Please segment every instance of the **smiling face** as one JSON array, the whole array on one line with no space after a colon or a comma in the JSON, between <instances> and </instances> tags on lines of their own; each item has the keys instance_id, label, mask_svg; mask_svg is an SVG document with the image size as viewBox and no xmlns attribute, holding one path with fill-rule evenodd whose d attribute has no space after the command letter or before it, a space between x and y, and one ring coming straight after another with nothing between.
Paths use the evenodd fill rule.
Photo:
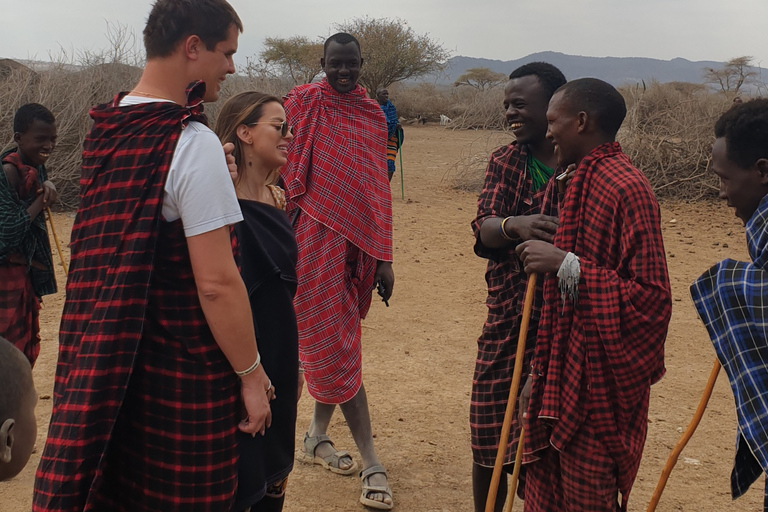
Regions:
<instances>
[{"instance_id":1,"label":"smiling face","mask_svg":"<svg viewBox=\"0 0 768 512\"><path fill-rule=\"evenodd\" d=\"M258 167L266 171L271 171L287 164L288 147L293 137L290 128L284 137L281 132L282 125L286 120L286 115L283 106L274 101L263 105L262 110L262 115L256 123L248 126L249 139L252 143L249 151Z\"/></svg>"},{"instance_id":2,"label":"smiling face","mask_svg":"<svg viewBox=\"0 0 768 512\"><path fill-rule=\"evenodd\" d=\"M727 143L725 137L716 138L712 151L712 170L718 176L720 181L719 198L727 201L728 206L734 208L736 216L746 224L756 210L761 200L768 192L768 160L760 159L750 168L743 168L728 158L727 153Z\"/></svg>"},{"instance_id":3,"label":"smiling face","mask_svg":"<svg viewBox=\"0 0 768 512\"><path fill-rule=\"evenodd\" d=\"M355 89L363 62L358 46L352 42L343 45L335 41L331 41L328 46L324 56L321 60L321 65L326 75L327 80L333 89L340 93L346 93Z\"/></svg>"},{"instance_id":4,"label":"smiling face","mask_svg":"<svg viewBox=\"0 0 768 512\"><path fill-rule=\"evenodd\" d=\"M237 52L239 31L234 24L229 27L227 39L216 44L214 48L208 49L202 41L198 39L196 58L193 70L193 80L203 80L206 86L204 102L215 102L218 98L221 86L227 75L236 73L233 61L233 55Z\"/></svg>"},{"instance_id":5,"label":"smiling face","mask_svg":"<svg viewBox=\"0 0 768 512\"><path fill-rule=\"evenodd\" d=\"M550 101L546 114L548 125L546 136L554 145L554 151L559 166L564 168L571 164L578 164L583 157L580 136L581 121L578 114L573 112L572 108L564 97L564 92L559 92L554 94Z\"/></svg>"},{"instance_id":6,"label":"smiling face","mask_svg":"<svg viewBox=\"0 0 768 512\"><path fill-rule=\"evenodd\" d=\"M35 118L27 132L14 134L14 139L17 144L23 161L27 164L35 167L45 164L56 145L57 135L57 129L55 123L48 123Z\"/></svg>"},{"instance_id":7,"label":"smiling face","mask_svg":"<svg viewBox=\"0 0 768 512\"><path fill-rule=\"evenodd\" d=\"M505 88L504 106L506 121L518 141L522 144L538 144L545 139L547 128L546 114L548 102L547 96L537 76L529 75L509 80Z\"/></svg>"}]
</instances>

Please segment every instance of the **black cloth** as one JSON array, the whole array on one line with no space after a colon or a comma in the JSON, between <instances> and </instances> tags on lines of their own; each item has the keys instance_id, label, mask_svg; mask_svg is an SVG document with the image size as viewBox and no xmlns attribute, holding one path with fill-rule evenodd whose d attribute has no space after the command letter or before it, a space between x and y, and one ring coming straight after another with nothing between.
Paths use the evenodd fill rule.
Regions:
<instances>
[{"instance_id":1,"label":"black cloth","mask_svg":"<svg viewBox=\"0 0 768 512\"><path fill-rule=\"evenodd\" d=\"M298 251L293 231L287 215L284 211L263 203L240 200L244 221L235 226L234 232L238 249L238 261L251 305L259 350L265 370L276 390L276 397L271 403L272 423L264 435L253 436L237 431L239 453L237 498L233 511L245 510L264 498L267 487L286 478L293 468L295 435L297 383L298 379L298 333L293 301L297 286L296 267Z\"/></svg>"}]
</instances>

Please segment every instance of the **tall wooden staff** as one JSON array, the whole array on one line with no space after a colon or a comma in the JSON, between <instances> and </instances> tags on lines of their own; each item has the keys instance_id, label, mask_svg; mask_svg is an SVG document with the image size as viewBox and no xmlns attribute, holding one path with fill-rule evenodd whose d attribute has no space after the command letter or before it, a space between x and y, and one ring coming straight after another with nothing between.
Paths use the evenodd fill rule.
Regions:
<instances>
[{"instance_id":1,"label":"tall wooden staff","mask_svg":"<svg viewBox=\"0 0 768 512\"><path fill-rule=\"evenodd\" d=\"M537 274L533 273L528 276L522 319L520 325L515 363L511 386L502 427L500 438L491 481L487 498L485 512L494 512L495 504L501 477L503 462L509 435L522 373L527 333L534 300ZM519 475L519 466L522 453L523 437L523 431L521 431L516 458L511 490L513 502L517 483L515 475Z\"/></svg>"},{"instance_id":2,"label":"tall wooden staff","mask_svg":"<svg viewBox=\"0 0 768 512\"><path fill-rule=\"evenodd\" d=\"M61 246L54 227L52 215L50 208L46 207L47 212L51 230L60 258L63 267L66 275L68 273L68 266L65 260Z\"/></svg>"},{"instance_id":3,"label":"tall wooden staff","mask_svg":"<svg viewBox=\"0 0 768 512\"><path fill-rule=\"evenodd\" d=\"M647 512L654 512L658 504L668 479L677 461L680 454L689 441L699 424L702 418L712 394L721 366L720 362L716 359L708 381L697 409L688 427L673 449L662 472L661 476L648 507Z\"/></svg>"}]
</instances>

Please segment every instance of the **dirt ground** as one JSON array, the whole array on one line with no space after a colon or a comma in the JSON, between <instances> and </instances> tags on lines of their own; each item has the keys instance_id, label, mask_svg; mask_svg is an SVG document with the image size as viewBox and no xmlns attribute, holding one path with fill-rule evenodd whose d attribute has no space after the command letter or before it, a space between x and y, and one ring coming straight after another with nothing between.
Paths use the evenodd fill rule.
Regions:
<instances>
[{"instance_id":1,"label":"dirt ground","mask_svg":"<svg viewBox=\"0 0 768 512\"><path fill-rule=\"evenodd\" d=\"M405 512L451 512L472 510L470 478L471 459L468 421L469 395L477 338L485 316L484 261L473 255L470 222L475 213L476 195L450 188L454 164L467 156L467 148L491 147L506 139L503 134L452 131L431 127L406 127L405 164L405 200L401 200L399 171L393 182L396 286L389 309L376 300L363 326L365 378L378 452L388 470L397 510ZM747 259L743 228L730 210L719 204L663 204L663 225L674 298L673 316L666 347L667 376L652 389L649 433L641 469L630 499L630 510L645 510L669 453L693 415L715 358L706 333L693 309L688 290L689 283L712 264L727 257ZM657 510L661 511L758 511L762 503L762 482L758 482L746 497L732 503L729 491L729 477L734 454L735 416L732 396L723 372L700 427L679 460ZM40 400L36 411L39 425L38 450L22 474L12 481L0 484L0 512L29 511L34 474L47 430L56 357L56 338L64 294L46 298L42 316L42 352L34 372ZM289 483L285 512L343 512L359 510L360 483L356 477L343 477L298 462ZM341 414L335 414L329 433L339 446L360 459ZM309 425L312 403L306 394L299 404L297 441ZM65 251L73 216L68 214L56 214L55 223ZM64 275L60 268L59 283L63 289ZM515 503L515 510L522 510L522 503Z\"/></svg>"}]
</instances>

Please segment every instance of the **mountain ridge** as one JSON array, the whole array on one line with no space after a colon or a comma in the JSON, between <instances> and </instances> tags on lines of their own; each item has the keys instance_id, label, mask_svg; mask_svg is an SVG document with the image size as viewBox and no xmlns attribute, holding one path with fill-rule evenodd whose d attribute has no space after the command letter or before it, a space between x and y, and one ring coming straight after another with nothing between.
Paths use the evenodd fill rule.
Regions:
<instances>
[{"instance_id":1,"label":"mountain ridge","mask_svg":"<svg viewBox=\"0 0 768 512\"><path fill-rule=\"evenodd\" d=\"M662 83L678 81L683 82L704 83L704 68L720 69L725 63L714 61L692 61L679 57L669 60L656 59L643 57L595 57L572 55L551 51L532 53L522 58L507 61L463 56L455 56L448 60L446 68L442 72L425 77L421 81L427 81L445 85L453 84L467 69L485 67L497 72L508 74L521 65L538 61L548 62L559 68L569 80L585 77L593 77L602 79L616 86L630 85L655 80Z\"/></svg>"}]
</instances>

